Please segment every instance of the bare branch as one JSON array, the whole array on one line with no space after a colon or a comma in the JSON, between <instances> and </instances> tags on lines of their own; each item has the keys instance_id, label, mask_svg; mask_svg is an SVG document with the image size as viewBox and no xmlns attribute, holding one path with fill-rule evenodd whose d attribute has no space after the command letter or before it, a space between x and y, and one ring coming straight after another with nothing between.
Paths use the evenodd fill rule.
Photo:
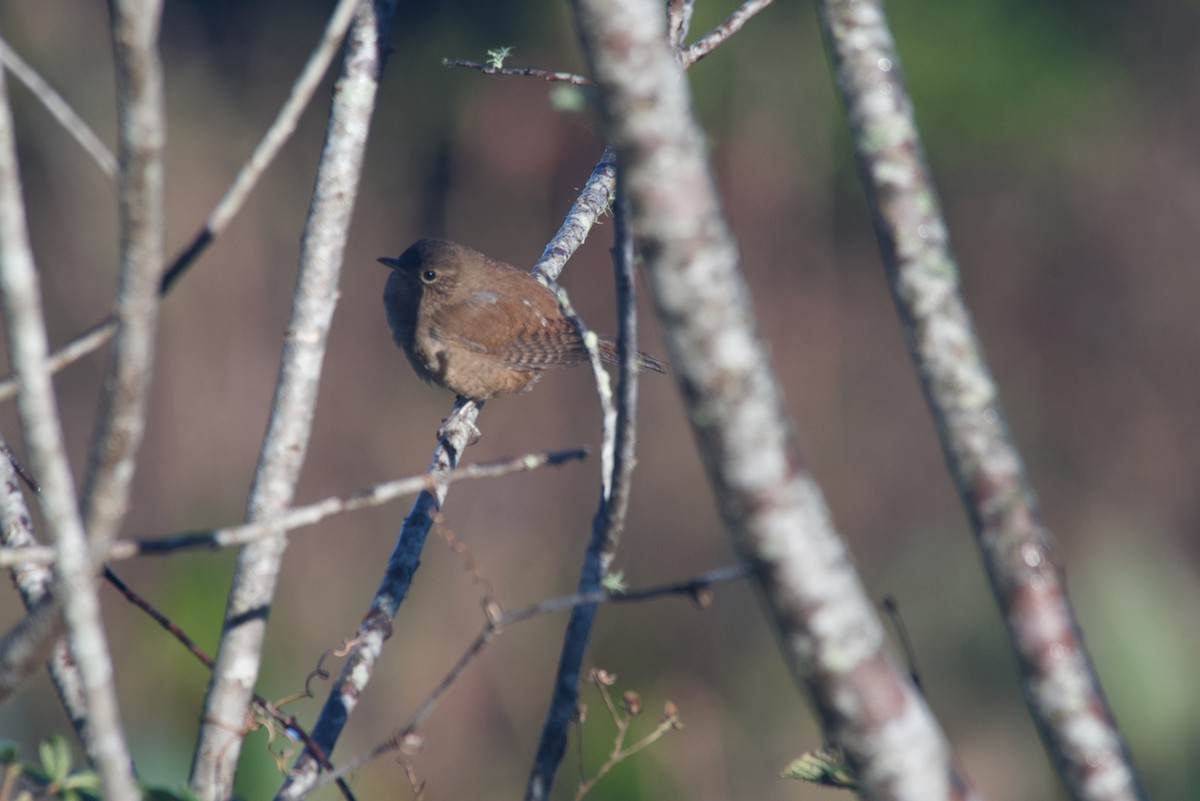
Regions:
<instances>
[{"instance_id":1,"label":"bare branch","mask_svg":"<svg viewBox=\"0 0 1200 801\"><path fill-rule=\"evenodd\" d=\"M291 502L308 442L327 337L338 294L337 285L352 211L361 174L361 165L394 11L394 2L361 3L347 37L342 71L336 85L314 193L303 235L297 283L271 415L248 505L248 522L280 516ZM229 798L243 737L242 726L260 662L267 610L273 597L286 537L282 532L246 546L239 555L192 769L190 786L205 801Z\"/></svg>"},{"instance_id":2,"label":"bare branch","mask_svg":"<svg viewBox=\"0 0 1200 801\"><path fill-rule=\"evenodd\" d=\"M498 608L489 608L487 620L481 630L434 689L423 701L405 724L386 740L368 751L342 762L336 770L320 777L310 790L316 790L339 778L355 771L382 755L401 749L417 732L452 686L485 647L508 627L533 618L558 611L606 603L633 603L674 595L688 595L695 601L708 598L713 586L748 576L748 571L742 564L713 569L683 581L624 593L614 593L604 590L595 590L547 600L502 613ZM700 605L707 606L707 599Z\"/></svg>"},{"instance_id":3,"label":"bare branch","mask_svg":"<svg viewBox=\"0 0 1200 801\"><path fill-rule=\"evenodd\" d=\"M533 274L551 282L556 281L567 261L583 242L598 218L608 209L616 181L615 158L610 148L605 148L584 186L555 235L547 245L532 270Z\"/></svg>"},{"instance_id":4,"label":"bare branch","mask_svg":"<svg viewBox=\"0 0 1200 801\"><path fill-rule=\"evenodd\" d=\"M633 246L625 203L619 201L613 251L620 319L618 346L620 378L620 403L614 407L607 373L600 368L598 355L590 352L603 414L603 491L593 522L593 529L584 557L578 588L580 594L597 591L612 564L623 528L630 490L635 439L637 370L636 323L636 307L633 296L632 269ZM565 752L568 730L577 708L579 676L596 611L594 604L574 607L567 625L550 703L526 788L526 799L545 799L549 794L555 774ZM588 342L583 324L570 309L564 294L559 294L560 305Z\"/></svg>"},{"instance_id":5,"label":"bare branch","mask_svg":"<svg viewBox=\"0 0 1200 801\"><path fill-rule=\"evenodd\" d=\"M618 384L615 430L615 447L612 488L606 510L606 525L619 533L623 528L632 486L632 473L635 462L636 431L639 372L638 368L636 284L633 273L635 248L626 192L618 186L615 209L614 244L612 251L618 322L617 352L618 356Z\"/></svg>"},{"instance_id":6,"label":"bare branch","mask_svg":"<svg viewBox=\"0 0 1200 801\"><path fill-rule=\"evenodd\" d=\"M308 105L339 48L361 0L339 0L317 44L293 85L288 97L253 152L212 210L200 230L162 275L160 291L165 294L212 240L219 236L240 209L264 172L293 133L303 112Z\"/></svg>"},{"instance_id":7,"label":"bare branch","mask_svg":"<svg viewBox=\"0 0 1200 801\"><path fill-rule=\"evenodd\" d=\"M695 0L667 0L667 9L668 40L671 47L677 51L681 48L690 28L695 8Z\"/></svg>"},{"instance_id":8,"label":"bare branch","mask_svg":"<svg viewBox=\"0 0 1200 801\"><path fill-rule=\"evenodd\" d=\"M391 623L406 595L419 564L420 554L436 513L445 499L447 486L440 483L434 491L423 490L417 497L403 523L379 586L354 638L354 643L313 727L313 739L326 753L330 753L372 676L384 643L391 633ZM456 467L459 456L478 433L475 422L484 402L459 398L439 430L439 441L432 457L428 473L438 476L445 474ZM318 778L320 765L307 749L296 761L276 796L277 800L299 798L310 792Z\"/></svg>"},{"instance_id":9,"label":"bare branch","mask_svg":"<svg viewBox=\"0 0 1200 801\"><path fill-rule=\"evenodd\" d=\"M58 93L4 40L0 40L0 61L43 105L50 113L93 159L104 173L110 177L115 177L118 167L116 158L90 127Z\"/></svg>"},{"instance_id":10,"label":"bare branch","mask_svg":"<svg viewBox=\"0 0 1200 801\"><path fill-rule=\"evenodd\" d=\"M164 296L225 228L240 209L263 173L295 130L298 120L318 87L343 38L354 11L361 0L340 0L321 38L272 124L258 144L247 163L240 169L233 182L218 201L203 225L190 242L165 269L160 279L159 292ZM109 317L96 324L50 356L48 364L51 373L55 373L99 348L112 337L116 329L115 317ZM10 377L0 380L0 401L13 397L16 391L15 380Z\"/></svg>"},{"instance_id":11,"label":"bare branch","mask_svg":"<svg viewBox=\"0 0 1200 801\"><path fill-rule=\"evenodd\" d=\"M119 133L118 203L121 246L114 346L94 434L82 506L94 558L106 552L127 510L137 454L144 431L155 348L159 300L157 285L164 248L164 208L162 150L166 139L162 71L156 47L162 0L111 0L112 33L116 73Z\"/></svg>"},{"instance_id":12,"label":"bare branch","mask_svg":"<svg viewBox=\"0 0 1200 801\"><path fill-rule=\"evenodd\" d=\"M113 543L103 561L110 562L141 556L172 554L187 550L206 549L210 550L244 545L281 532L287 532L316 523L333 515L382 505L396 499L422 491L435 492L441 487L463 479L493 478L583 459L589 453L585 447L568 450L533 454L458 468L437 474L427 473L380 484L344 497L332 497L310 504L291 508L279 517L231 527L191 531L154 539L120 540ZM0 567L51 563L55 557L54 549L33 545L28 547L0 549Z\"/></svg>"},{"instance_id":13,"label":"bare branch","mask_svg":"<svg viewBox=\"0 0 1200 801\"><path fill-rule=\"evenodd\" d=\"M101 776L106 797L118 801L138 798L112 683L112 666L93 581L93 568L64 449L55 396L46 362L48 346L38 279L26 227L13 126L4 76L0 70L0 293L10 361L21 383L17 395L18 411L32 466L41 483L40 506L58 551L56 573L72 650L79 668L88 717L85 745Z\"/></svg>"},{"instance_id":14,"label":"bare branch","mask_svg":"<svg viewBox=\"0 0 1200 801\"><path fill-rule=\"evenodd\" d=\"M564 82L581 86L590 85L590 80L585 77L566 72L554 71L528 67L496 67L492 65L468 60L444 58L442 64L447 67L461 67L475 70L488 75L498 75L524 77L533 77L548 82Z\"/></svg>"},{"instance_id":15,"label":"bare branch","mask_svg":"<svg viewBox=\"0 0 1200 801\"><path fill-rule=\"evenodd\" d=\"M680 66L670 48L661 8L651 0L574 0L581 42L601 98L604 125L621 165L657 309L691 420L725 525L762 586L789 668L810 694L831 739L843 745L860 771L868 798L949 799L957 792L949 749L926 704L888 653L881 623L830 520L822 492L806 469L755 323L748 292L738 268L738 250L726 225Z\"/></svg>"},{"instance_id":16,"label":"bare branch","mask_svg":"<svg viewBox=\"0 0 1200 801\"><path fill-rule=\"evenodd\" d=\"M331 751L371 676L385 641L390 634L390 624L406 594L419 563L420 553L432 523L433 512L445 501L445 490L443 486L437 493L421 492L403 523L383 578L355 638L355 643L313 729L314 738L327 751ZM544 251L531 273L552 282L559 276L566 262L584 240L595 221L607 206L615 181L615 167L610 150L606 149L561 226ZM439 440L428 471L436 474L452 469L463 451L478 432L474 425L483 402L465 401L460 398L439 430ZM276 797L281 800L298 798L309 792L319 773L318 763L306 752L297 760Z\"/></svg>"},{"instance_id":17,"label":"bare branch","mask_svg":"<svg viewBox=\"0 0 1200 801\"><path fill-rule=\"evenodd\" d=\"M57 639L65 629L61 607L52 596L47 595L29 609L24 617L5 635L0 640L0 703L6 701L23 683L28 676L42 667Z\"/></svg>"},{"instance_id":18,"label":"bare branch","mask_svg":"<svg viewBox=\"0 0 1200 801\"><path fill-rule=\"evenodd\" d=\"M1070 797L1079 801L1112 801L1147 797L1099 684L1070 603L1051 534L1042 520L1038 501L1006 422L997 389L962 295L957 266L900 69L895 45L880 2L823 0L818 7L842 98L847 109L861 175L871 207L889 284L949 467L970 520L1019 661L1026 701Z\"/></svg>"},{"instance_id":19,"label":"bare branch","mask_svg":"<svg viewBox=\"0 0 1200 801\"><path fill-rule=\"evenodd\" d=\"M711 31L685 48L680 53L680 61L685 69L689 67L709 54L744 26L751 18L771 4L773 0L747 0L725 20Z\"/></svg>"},{"instance_id":20,"label":"bare branch","mask_svg":"<svg viewBox=\"0 0 1200 801\"><path fill-rule=\"evenodd\" d=\"M163 629L173 637L204 665L211 670L213 666L213 660L187 633L122 580L106 565L103 569L104 579L133 605L141 610ZM309 736L292 715L286 714L276 705L255 692L251 697L255 706L288 729L291 734L307 744L310 740ZM343 782L339 781L338 785L344 797L352 801L353 797L349 789ZM326 767L333 768L323 753L321 757Z\"/></svg>"}]
</instances>

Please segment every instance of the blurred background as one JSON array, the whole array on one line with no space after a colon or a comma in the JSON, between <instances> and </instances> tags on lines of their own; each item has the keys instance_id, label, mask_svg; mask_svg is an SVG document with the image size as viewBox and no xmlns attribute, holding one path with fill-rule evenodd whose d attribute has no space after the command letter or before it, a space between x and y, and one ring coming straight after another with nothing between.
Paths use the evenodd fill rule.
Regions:
<instances>
[{"instance_id":1,"label":"blurred background","mask_svg":"<svg viewBox=\"0 0 1200 801\"><path fill-rule=\"evenodd\" d=\"M1200 658L1200 368L1200 103L1200 17L1193 2L930 0L891 4L890 13L975 319L1049 522L1064 552L1070 588L1107 692L1152 796L1175 799L1200 796L1200 696L1192 684ZM874 597L895 596L912 635L926 692L970 776L992 801L1063 798L1020 697L1013 660L900 337L811 6L779 2L689 74L756 305L806 455ZM304 503L424 470L451 396L420 383L391 342L380 301L386 271L374 262L423 236L449 236L519 266L531 267L603 148L592 117L553 109L547 84L442 68L442 57L484 59L489 48L513 46L509 64L583 70L566 3L401 3L350 239L312 440L297 500ZM240 521L271 398L328 100L329 82L236 221L165 300L150 418L125 534L143 537ZM720 587L707 611L678 599L601 609L588 662L617 674L617 691L637 690L647 707L632 736L652 728L665 701L677 704L685 727L620 765L593 790L591 798L801 799L833 796L778 777L791 758L821 742L807 704L790 682L752 590L744 584ZM324 24L331 2L175 0L166 4L162 36L169 116L166 171L169 256L189 241L281 104ZM511 628L467 671L424 729L427 745L415 764L428 798L519 797L546 711L565 614ZM25 190L53 344L61 344L111 310L117 249L113 186L25 90L10 78ZM467 545L506 607L571 592L598 494L598 460L451 489L443 525ZM322 653L353 633L376 585L408 502L336 518L291 536L258 691L274 700L299 692ZM617 565L633 587L680 579L735 558L715 513L673 382L650 374L642 383L638 481ZM334 756L347 757L385 738L437 682L482 624L481 589L442 539L432 538L383 660ZM140 774L173 789L185 783L207 672L144 616L103 587L121 703ZM115 140L113 82L104 5L76 0L6 0L0 7L0 31L110 143ZM489 402L469 461L598 442L599 417L587 371L550 374L532 394ZM212 651L218 634L234 554L199 553L117 564L116 571ZM614 331L608 220L570 263L562 281L593 328ZM56 387L77 478L81 480L105 358L99 353L61 372ZM70 728L44 675L0 709L0 737L16 739L31 759L41 738ZM592 713L561 769L554 797L567 799L609 751L613 733L593 689L582 689ZM269 798L279 780L262 731L249 736L239 778L242 798ZM361 770L353 782L359 798L408 797L401 768L384 758ZM700 0L692 37L721 20L735 4ZM287 706L305 722L313 721L329 685L316 681L317 699ZM12 404L0 408L3 435L23 453ZM664 353L643 296L643 348ZM0 603L5 629L21 614L15 590Z\"/></svg>"}]
</instances>

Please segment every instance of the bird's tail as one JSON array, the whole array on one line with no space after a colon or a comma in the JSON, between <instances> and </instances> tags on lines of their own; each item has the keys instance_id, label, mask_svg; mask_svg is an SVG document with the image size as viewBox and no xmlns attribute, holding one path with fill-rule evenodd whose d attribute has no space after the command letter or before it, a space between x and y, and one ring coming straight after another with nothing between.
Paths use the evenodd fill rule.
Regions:
<instances>
[{"instance_id":1,"label":"bird's tail","mask_svg":"<svg viewBox=\"0 0 1200 801\"><path fill-rule=\"evenodd\" d=\"M670 374L670 369L668 364L654 356L644 352L638 351L636 360L638 369L642 371L651 371L663 374ZM603 339L599 343L599 353L603 361L612 364L619 364L616 343Z\"/></svg>"}]
</instances>

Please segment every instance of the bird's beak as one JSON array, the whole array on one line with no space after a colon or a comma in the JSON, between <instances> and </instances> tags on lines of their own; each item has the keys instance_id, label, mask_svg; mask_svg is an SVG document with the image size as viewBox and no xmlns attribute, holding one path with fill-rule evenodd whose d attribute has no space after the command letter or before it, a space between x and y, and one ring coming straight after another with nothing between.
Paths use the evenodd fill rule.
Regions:
<instances>
[{"instance_id":1,"label":"bird's beak","mask_svg":"<svg viewBox=\"0 0 1200 801\"><path fill-rule=\"evenodd\" d=\"M377 262L393 270L400 268L400 262L398 259L387 257L382 257L377 259Z\"/></svg>"}]
</instances>

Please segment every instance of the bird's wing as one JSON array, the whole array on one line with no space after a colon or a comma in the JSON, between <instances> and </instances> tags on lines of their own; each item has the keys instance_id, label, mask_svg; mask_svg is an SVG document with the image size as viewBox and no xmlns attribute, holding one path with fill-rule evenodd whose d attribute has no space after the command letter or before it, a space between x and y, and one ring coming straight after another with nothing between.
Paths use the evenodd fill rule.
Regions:
<instances>
[{"instance_id":1,"label":"bird's wing","mask_svg":"<svg viewBox=\"0 0 1200 801\"><path fill-rule=\"evenodd\" d=\"M512 308L506 306L495 291L484 289L472 293L463 301L444 307L433 315L431 334L440 341L465 347L476 353L490 356L514 367L537 370L575 364L586 358L586 351L574 328L559 314L555 301L548 296L523 299L520 306Z\"/></svg>"}]
</instances>

